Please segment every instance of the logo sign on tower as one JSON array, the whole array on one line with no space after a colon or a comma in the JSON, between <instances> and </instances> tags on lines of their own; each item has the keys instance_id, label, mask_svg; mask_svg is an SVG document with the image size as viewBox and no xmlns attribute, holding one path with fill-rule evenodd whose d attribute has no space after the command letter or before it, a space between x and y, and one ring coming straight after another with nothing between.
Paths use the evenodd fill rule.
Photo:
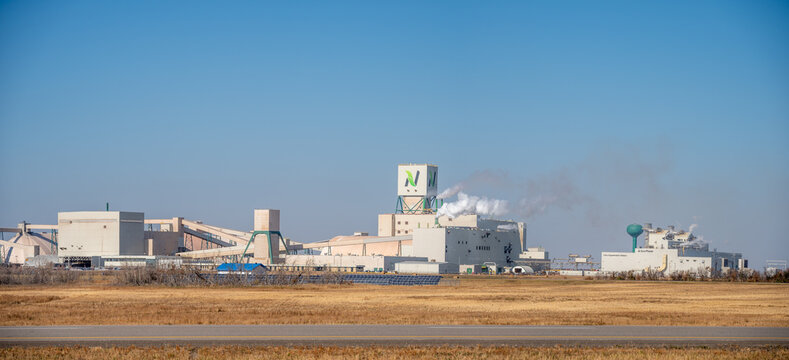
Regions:
<instances>
[{"instance_id":1,"label":"logo sign on tower","mask_svg":"<svg viewBox=\"0 0 789 360\"><path fill-rule=\"evenodd\" d=\"M399 165L398 174L398 195L403 196L413 196L428 197L437 195L437 166L431 165L415 165L409 164L407 165Z\"/></svg>"}]
</instances>

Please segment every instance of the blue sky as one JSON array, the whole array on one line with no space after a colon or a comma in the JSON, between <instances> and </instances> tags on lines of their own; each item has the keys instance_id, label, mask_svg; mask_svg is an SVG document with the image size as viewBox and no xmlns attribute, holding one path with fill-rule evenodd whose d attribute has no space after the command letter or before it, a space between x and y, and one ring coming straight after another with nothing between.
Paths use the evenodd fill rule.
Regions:
<instances>
[{"instance_id":1,"label":"blue sky","mask_svg":"<svg viewBox=\"0 0 789 360\"><path fill-rule=\"evenodd\" d=\"M298 241L323 240L337 234L376 230L376 214L395 209L395 165L406 162L428 162L440 165L440 189L485 173L507 180L507 185L484 181L470 192L513 200L543 195L533 185L525 194L519 184L568 185L574 195L527 219L531 245L543 244L557 258L570 252L591 253L628 249L629 240L623 229L630 222L700 226L696 232L720 250L743 252L759 268L767 258L789 259L789 242L783 229L789 219L789 4L779 1L634 2L630 1L482 2L177 2L145 1L107 2L5 1L0 4L0 161L0 225L9 226L21 221L54 223L57 211L101 209L108 200L114 209L145 212L147 217L182 216L233 228L250 229L253 208L281 208L284 233Z\"/></svg>"}]
</instances>

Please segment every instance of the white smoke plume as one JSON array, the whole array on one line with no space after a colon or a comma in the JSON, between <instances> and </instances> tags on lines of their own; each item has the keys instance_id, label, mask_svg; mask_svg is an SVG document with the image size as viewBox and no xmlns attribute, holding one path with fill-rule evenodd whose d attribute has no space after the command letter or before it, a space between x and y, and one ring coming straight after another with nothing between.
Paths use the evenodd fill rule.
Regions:
<instances>
[{"instance_id":1,"label":"white smoke plume","mask_svg":"<svg viewBox=\"0 0 789 360\"><path fill-rule=\"evenodd\" d=\"M504 200L494 199L490 199L486 197L480 197L468 195L461 191L457 193L457 201L445 203L438 209L437 216L447 216L451 218L463 215L468 215L472 214L488 216L501 216L509 212L508 206L508 202Z\"/></svg>"},{"instance_id":2,"label":"white smoke plume","mask_svg":"<svg viewBox=\"0 0 789 360\"><path fill-rule=\"evenodd\" d=\"M697 235L693 234L694 230L699 226L698 223L692 223L689 227L688 231L690 234L688 241L681 244L680 247L684 248L689 247L697 248L701 248L708 244L701 235ZM694 221L697 221L697 217L694 215Z\"/></svg>"},{"instance_id":3,"label":"white smoke plume","mask_svg":"<svg viewBox=\"0 0 789 360\"><path fill-rule=\"evenodd\" d=\"M683 243L679 246L684 248L686 247L701 248L708 244L708 242L704 241L704 240L703 236L699 236L695 237L695 235L693 238L688 241Z\"/></svg>"},{"instance_id":4,"label":"white smoke plume","mask_svg":"<svg viewBox=\"0 0 789 360\"><path fill-rule=\"evenodd\" d=\"M698 223L694 223L689 226L688 232L692 234L688 241L681 244L680 247L686 247L701 248L708 244L708 242L704 241L704 237L700 235L693 234L693 231L698 227ZM694 215L694 221L696 218Z\"/></svg>"},{"instance_id":5,"label":"white smoke plume","mask_svg":"<svg viewBox=\"0 0 789 360\"><path fill-rule=\"evenodd\" d=\"M510 231L517 230L518 226L515 224L501 224L503 225L498 225L497 228L498 231Z\"/></svg>"},{"instance_id":6,"label":"white smoke plume","mask_svg":"<svg viewBox=\"0 0 789 360\"><path fill-rule=\"evenodd\" d=\"M444 199L449 198L454 196L458 193L464 188L464 184L463 183L459 183L447 189L446 189L439 194L437 196L438 199Z\"/></svg>"},{"instance_id":7,"label":"white smoke plume","mask_svg":"<svg viewBox=\"0 0 789 360\"><path fill-rule=\"evenodd\" d=\"M463 181L441 192L436 198L446 199L462 193L467 189L486 189L505 193L508 200L499 200L515 207L507 207L506 212L525 219L544 213L551 208L558 208L570 210L579 205L596 205L594 200L579 191L568 174L563 172L529 179L517 179L510 177L508 173L501 171L477 171Z\"/></svg>"},{"instance_id":8,"label":"white smoke plume","mask_svg":"<svg viewBox=\"0 0 789 360\"><path fill-rule=\"evenodd\" d=\"M599 149L592 149L586 158L577 164L541 174L533 174L528 177L514 176L504 170L487 170L475 171L456 185L442 191L437 197L441 199L451 198L461 192L485 194L509 201L509 215L525 220L555 211L582 211L590 224L597 225L604 222L609 212L619 211L598 200L601 196L608 197L612 193L626 192L643 195L637 200L660 204L667 197L660 180L674 167L669 153L661 153L656 157L644 158L637 147L629 146L613 146L609 144ZM598 184L605 184L600 189Z\"/></svg>"}]
</instances>

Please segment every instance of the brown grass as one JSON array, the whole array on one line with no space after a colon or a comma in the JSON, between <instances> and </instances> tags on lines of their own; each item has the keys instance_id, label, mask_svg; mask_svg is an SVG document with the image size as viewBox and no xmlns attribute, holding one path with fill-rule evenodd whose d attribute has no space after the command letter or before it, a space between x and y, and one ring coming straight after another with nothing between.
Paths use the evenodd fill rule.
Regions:
<instances>
[{"instance_id":1,"label":"brown grass","mask_svg":"<svg viewBox=\"0 0 789 360\"><path fill-rule=\"evenodd\" d=\"M637 359L641 360L672 359L724 360L731 359L786 359L789 355L789 349L782 347L764 347L742 348L738 347L716 348L646 348L544 347L485 346L472 347L452 346L422 346L400 347L378 346L356 347L317 346L313 347L264 347L222 346L197 348L176 346L138 348L133 346L104 348L75 346L77 347L22 347L0 348L0 358L15 359L52 359L75 358L89 360L122 359L298 359L302 358L321 359L582 359L586 360L607 359Z\"/></svg>"},{"instance_id":2,"label":"brown grass","mask_svg":"<svg viewBox=\"0 0 789 360\"><path fill-rule=\"evenodd\" d=\"M789 327L789 285L768 283L603 281L512 279L500 278L484 279L462 278L458 286L414 287L359 285L309 285L285 287L243 287L179 288L148 286L144 287L122 287L94 284L50 286L0 286L0 325L131 324L424 324L621 325L768 326Z\"/></svg>"}]
</instances>

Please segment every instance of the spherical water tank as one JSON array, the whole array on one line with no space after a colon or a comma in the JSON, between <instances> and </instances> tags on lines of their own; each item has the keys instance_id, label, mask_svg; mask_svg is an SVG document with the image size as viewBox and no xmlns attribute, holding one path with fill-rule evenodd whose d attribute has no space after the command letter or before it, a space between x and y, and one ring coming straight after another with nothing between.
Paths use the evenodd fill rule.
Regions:
<instances>
[{"instance_id":1,"label":"spherical water tank","mask_svg":"<svg viewBox=\"0 0 789 360\"><path fill-rule=\"evenodd\" d=\"M628 225L626 230L629 235L633 237L637 237L643 233L643 229L641 225L637 224L632 224Z\"/></svg>"}]
</instances>

